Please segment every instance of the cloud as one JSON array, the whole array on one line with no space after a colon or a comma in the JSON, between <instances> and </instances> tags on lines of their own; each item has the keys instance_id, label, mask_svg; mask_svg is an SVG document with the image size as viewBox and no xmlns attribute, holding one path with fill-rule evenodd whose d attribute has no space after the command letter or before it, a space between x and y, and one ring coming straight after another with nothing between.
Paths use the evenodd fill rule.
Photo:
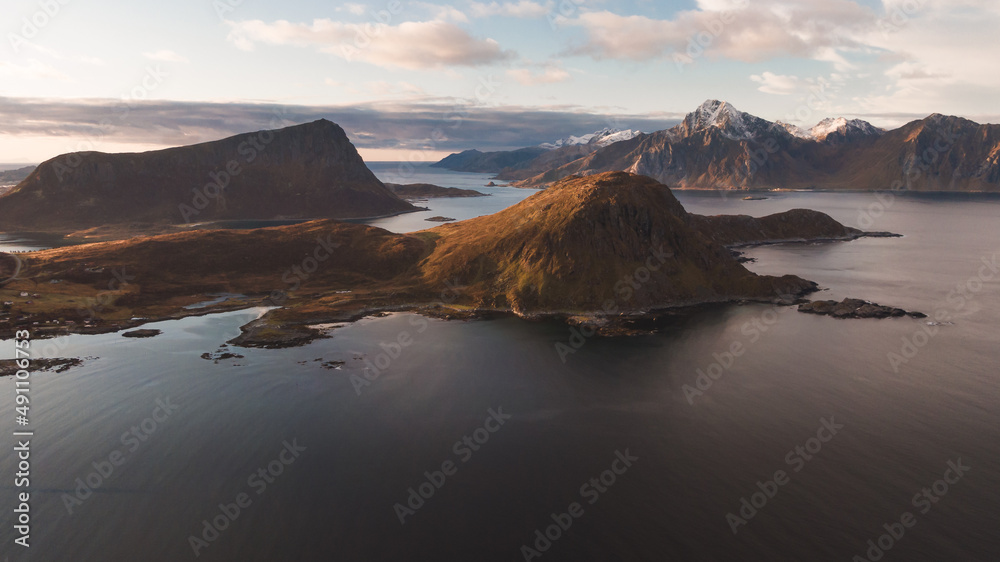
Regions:
<instances>
[{"instance_id":1,"label":"cloud","mask_svg":"<svg viewBox=\"0 0 1000 562\"><path fill-rule=\"evenodd\" d=\"M0 137L45 137L53 148L50 154L39 155L39 159L53 157L76 145L71 140L89 140L94 144L87 149L99 150L130 145L147 149L199 143L270 127L277 114L286 126L326 118L342 126L356 146L363 149L389 149L444 152L457 152L471 148L486 150L504 150L535 145L571 135L593 132L611 126L649 131L664 129L677 124L680 116L667 114L641 115L602 114L576 107L527 108L523 107L485 107L472 100L438 100L434 103L386 102L340 106L280 106L272 104L151 101L133 102L127 113L118 100L60 100L0 97Z\"/></svg>"},{"instance_id":2,"label":"cloud","mask_svg":"<svg viewBox=\"0 0 1000 562\"><path fill-rule=\"evenodd\" d=\"M878 16L876 12L849 0L825 0L821 2L774 0L699 0L699 9L679 12L671 19L656 19L638 15L624 16L607 11L582 12L577 18L561 20L562 25L582 27L587 35L586 42L574 49L574 53L588 55L598 59L622 59L644 61L676 55L721 57L747 62L757 62L784 56L807 58L830 57L830 49L858 49L864 46L859 38L875 26Z\"/></svg>"},{"instance_id":3,"label":"cloud","mask_svg":"<svg viewBox=\"0 0 1000 562\"><path fill-rule=\"evenodd\" d=\"M336 11L345 11L353 15L359 16L364 15L366 10L366 6L362 4L352 3L345 3L336 9Z\"/></svg>"},{"instance_id":4,"label":"cloud","mask_svg":"<svg viewBox=\"0 0 1000 562\"><path fill-rule=\"evenodd\" d=\"M514 58L514 53L502 49L494 39L477 39L454 24L442 21L404 22L397 25L376 25L356 26L325 19L316 19L311 24L293 23L282 20L271 23L255 20L227 23L232 27L227 39L239 48L251 51L257 43L315 48L319 51L351 61L358 60L382 67L417 70L458 66L477 66L501 63Z\"/></svg>"},{"instance_id":5,"label":"cloud","mask_svg":"<svg viewBox=\"0 0 1000 562\"><path fill-rule=\"evenodd\" d=\"M172 51L163 49L152 52L144 52L143 56L150 60L166 62L183 63L187 63L190 61L182 56Z\"/></svg>"},{"instance_id":6,"label":"cloud","mask_svg":"<svg viewBox=\"0 0 1000 562\"><path fill-rule=\"evenodd\" d=\"M42 54L52 59L62 61L69 61L98 66L104 66L105 62L101 59L83 54L65 54L55 49L37 44L29 41L24 41L24 44Z\"/></svg>"},{"instance_id":7,"label":"cloud","mask_svg":"<svg viewBox=\"0 0 1000 562\"><path fill-rule=\"evenodd\" d=\"M451 21L463 23L467 23L469 19L465 13L450 5L444 5L425 2L413 1L408 4L408 8L414 8L423 10L430 15L431 21ZM386 24L391 22L382 22Z\"/></svg>"},{"instance_id":8,"label":"cloud","mask_svg":"<svg viewBox=\"0 0 1000 562\"><path fill-rule=\"evenodd\" d=\"M50 79L62 81L72 81L69 76L49 65L45 64L34 58L29 58L26 65L20 65L7 61L0 60L0 76L3 76L18 80L29 80Z\"/></svg>"},{"instance_id":9,"label":"cloud","mask_svg":"<svg viewBox=\"0 0 1000 562\"><path fill-rule=\"evenodd\" d=\"M528 19L545 17L553 10L553 3L548 1L545 5L528 0L521 0L517 2L507 2L499 3L495 1L490 3L470 2L470 10L472 15L477 18L494 17L498 16L505 17L524 18Z\"/></svg>"},{"instance_id":10,"label":"cloud","mask_svg":"<svg viewBox=\"0 0 1000 562\"><path fill-rule=\"evenodd\" d=\"M563 82L568 80L572 77L569 72L555 65L545 65L540 72L534 72L529 68L512 69L507 71L507 75L519 83L526 86Z\"/></svg>"},{"instance_id":11,"label":"cloud","mask_svg":"<svg viewBox=\"0 0 1000 562\"><path fill-rule=\"evenodd\" d=\"M804 80L795 76L778 75L770 72L764 72L760 75L750 75L751 80L760 84L759 91L766 93L778 95L790 95L804 92L809 84Z\"/></svg>"}]
</instances>

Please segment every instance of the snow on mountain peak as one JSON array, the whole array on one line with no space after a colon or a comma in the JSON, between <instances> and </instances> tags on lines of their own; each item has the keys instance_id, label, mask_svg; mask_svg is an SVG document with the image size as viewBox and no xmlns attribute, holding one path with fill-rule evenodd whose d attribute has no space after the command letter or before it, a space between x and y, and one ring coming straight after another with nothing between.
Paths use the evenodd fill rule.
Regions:
<instances>
[{"instance_id":1,"label":"snow on mountain peak","mask_svg":"<svg viewBox=\"0 0 1000 562\"><path fill-rule=\"evenodd\" d=\"M749 140L757 137L769 130L773 123L740 111L727 102L716 100L708 100L697 109L685 117L684 124L688 132L693 132L713 128L717 128L725 136L734 140Z\"/></svg>"},{"instance_id":2,"label":"snow on mountain peak","mask_svg":"<svg viewBox=\"0 0 1000 562\"><path fill-rule=\"evenodd\" d=\"M601 148L620 141L629 140L643 133L637 130L623 130L608 128L603 129L603 130L580 136L573 136L550 143L544 143L538 146L551 151L565 146L586 145L594 145Z\"/></svg>"},{"instance_id":3,"label":"snow on mountain peak","mask_svg":"<svg viewBox=\"0 0 1000 562\"><path fill-rule=\"evenodd\" d=\"M793 136L802 139L811 140L815 140L815 138L810 130L805 130L798 126L780 121L776 121L775 125L783 129Z\"/></svg>"},{"instance_id":4,"label":"snow on mountain peak","mask_svg":"<svg viewBox=\"0 0 1000 562\"><path fill-rule=\"evenodd\" d=\"M855 119L851 120L841 117L839 118L828 118L823 120L811 129L810 133L815 140L822 142L835 133L845 137L861 135L864 136L876 136L882 134L884 131L863 120Z\"/></svg>"}]
</instances>

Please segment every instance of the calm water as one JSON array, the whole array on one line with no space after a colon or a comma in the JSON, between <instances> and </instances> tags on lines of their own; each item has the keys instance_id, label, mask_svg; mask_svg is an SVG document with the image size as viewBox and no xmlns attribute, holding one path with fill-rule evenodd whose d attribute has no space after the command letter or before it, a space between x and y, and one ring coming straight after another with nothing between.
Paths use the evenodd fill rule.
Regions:
<instances>
[{"instance_id":1,"label":"calm water","mask_svg":"<svg viewBox=\"0 0 1000 562\"><path fill-rule=\"evenodd\" d=\"M416 206L425 207L429 210L364 222L394 232L410 232L435 227L438 223L426 221L429 217L442 216L463 220L495 213L519 202L537 191L533 189L523 189L508 187L502 181L498 187L485 187L494 179L492 174L465 173L433 168L428 164L413 164L398 162L374 162L367 165L381 181L389 183L428 183L445 187L472 189L489 195L489 197L463 198L433 198L413 202Z\"/></svg>"},{"instance_id":2,"label":"calm water","mask_svg":"<svg viewBox=\"0 0 1000 562\"><path fill-rule=\"evenodd\" d=\"M200 554L199 560L526 560L521 549L577 501L583 512L538 559L543 561L670 560L852 560L909 511L915 520L882 559L911 561L996 560L1000 554L1000 379L997 368L1000 342L1000 277L981 282L1000 252L1000 201L994 198L910 198L897 200L867 228L902 233L905 238L755 248L751 268L762 273L796 273L822 284L825 298L858 297L948 317L952 325L932 326L916 320L843 321L759 305L714 308L677 319L657 336L590 340L563 362L555 347L571 338L566 326L513 319L449 323L407 314L365 320L330 332L333 337L293 350L236 350L245 357L214 362L199 358L238 333L257 310L155 324L165 334L146 341L111 334L38 342L37 353L98 358L64 373L38 373L32 378L32 560L194 560L189 538L244 492L252 502ZM852 226L876 198L862 194L788 194L753 202L704 193L680 193L692 212L765 214L797 207L817 208ZM11 545L13 444L8 434L0 438L3 552L13 560L29 560ZM70 516L63 497L113 452L121 451L125 460ZM442 486L401 524L395 508L447 461L454 463ZM758 481L775 494L734 535L726 514L739 515L742 498L759 500ZM603 493L581 486L616 466L616 451L638 457ZM178 407L147 436L140 424L154 413L157 398ZM683 387L695 384L700 370L722 375L689 403ZM932 487L958 459L971 469L946 490ZM365 375L365 358L385 367L357 393L351 377ZM13 380L0 378L0 411L12 416ZM492 433L482 429L491 408L512 416ZM286 441L306 448L288 466L277 463ZM269 465L282 472L265 486L248 477ZM894 369L888 354L904 352L904 339L921 345ZM138 424L147 441L122 443L122 434ZM401 338L411 343L390 360L379 355ZM484 441L476 451L457 444L465 435ZM821 430L823 418L843 426L834 437ZM787 484L769 485L777 470L786 472ZM723 354L737 342L743 354L731 360ZM935 500L912 505L925 487ZM322 361L345 361L341 370L322 368Z\"/></svg>"}]
</instances>

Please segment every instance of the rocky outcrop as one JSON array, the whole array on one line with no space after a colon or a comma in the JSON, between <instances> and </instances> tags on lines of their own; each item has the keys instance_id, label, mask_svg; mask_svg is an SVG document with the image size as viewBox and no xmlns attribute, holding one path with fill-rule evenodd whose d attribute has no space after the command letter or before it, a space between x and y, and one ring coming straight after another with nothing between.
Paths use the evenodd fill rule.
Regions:
<instances>
[{"instance_id":1,"label":"rocky outcrop","mask_svg":"<svg viewBox=\"0 0 1000 562\"><path fill-rule=\"evenodd\" d=\"M798 312L830 316L843 319L852 318L895 318L908 316L914 318L926 318L925 314L917 312L909 312L899 308L885 306L858 299L849 298L839 302L830 300L822 301L815 301L799 305Z\"/></svg>"},{"instance_id":2,"label":"rocky outcrop","mask_svg":"<svg viewBox=\"0 0 1000 562\"><path fill-rule=\"evenodd\" d=\"M475 190L445 187L438 186L424 183L416 184L400 184L386 183L385 186L398 196L404 199L410 200L414 199L460 197L484 197L489 195Z\"/></svg>"},{"instance_id":3,"label":"rocky outcrop","mask_svg":"<svg viewBox=\"0 0 1000 562\"><path fill-rule=\"evenodd\" d=\"M691 221L692 225L713 241L728 247L737 247L794 242L819 242L852 240L864 237L898 237L899 235L887 232L868 232L843 225L824 213L805 209L794 209L788 211L759 218L743 215L703 216L692 215Z\"/></svg>"},{"instance_id":4,"label":"rocky outcrop","mask_svg":"<svg viewBox=\"0 0 1000 562\"><path fill-rule=\"evenodd\" d=\"M265 219L357 218L396 214L416 209L389 191L366 166L342 129L328 120L270 131L259 131L212 142L145 153L113 154L90 152L67 154L42 163L31 175L0 200L0 222L5 229L74 230L111 224L132 223L177 224L223 220Z\"/></svg>"},{"instance_id":5,"label":"rocky outcrop","mask_svg":"<svg viewBox=\"0 0 1000 562\"><path fill-rule=\"evenodd\" d=\"M620 172L567 179L499 213L432 229L437 238L434 250L421 265L426 284L444 287L446 282L462 286L463 300L478 308L509 309L528 315L556 311L601 311L612 301L617 312L649 310L694 303L750 299L770 300L778 295L802 294L816 289L814 283L792 276L778 278L757 275L745 269L727 250L694 227L688 214L667 187L649 178Z\"/></svg>"}]
</instances>

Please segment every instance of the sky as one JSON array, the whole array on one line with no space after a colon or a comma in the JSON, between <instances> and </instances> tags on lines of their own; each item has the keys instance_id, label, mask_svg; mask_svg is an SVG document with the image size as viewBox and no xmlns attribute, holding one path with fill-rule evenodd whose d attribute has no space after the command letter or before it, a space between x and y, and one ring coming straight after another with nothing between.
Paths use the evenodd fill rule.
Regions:
<instances>
[{"instance_id":1,"label":"sky","mask_svg":"<svg viewBox=\"0 0 1000 562\"><path fill-rule=\"evenodd\" d=\"M962 116L983 123L1000 123L1000 3L995 0L503 0L438 2L397 0L330 2L315 0L175 0L168 2L122 2L118 0L5 0L0 32L0 163L35 163L72 151L134 152L207 141L246 132L326 118L341 124L366 160L432 161L465 149L497 150L521 147L609 128L652 131L670 127L707 99L721 99L759 117L810 127L826 117L861 118L888 129L937 113Z\"/></svg>"}]
</instances>

